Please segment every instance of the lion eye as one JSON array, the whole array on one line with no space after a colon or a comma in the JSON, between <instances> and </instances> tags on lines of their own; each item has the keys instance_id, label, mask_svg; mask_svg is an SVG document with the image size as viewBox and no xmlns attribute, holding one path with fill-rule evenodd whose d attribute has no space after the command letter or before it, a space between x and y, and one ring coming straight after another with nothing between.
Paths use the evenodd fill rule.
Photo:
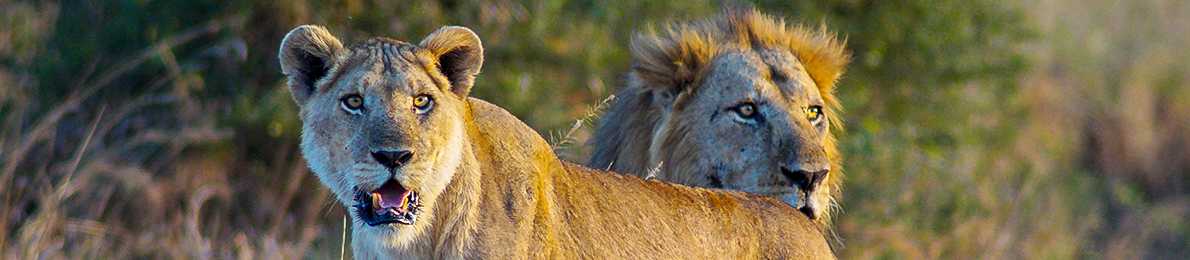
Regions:
<instances>
[{"instance_id":1,"label":"lion eye","mask_svg":"<svg viewBox=\"0 0 1190 260\"><path fill-rule=\"evenodd\" d=\"M818 120L821 116L822 115L821 110L821 106L812 106L808 108L807 107L806 113L807 111L807 118L812 121Z\"/></svg>"},{"instance_id":2,"label":"lion eye","mask_svg":"<svg viewBox=\"0 0 1190 260\"><path fill-rule=\"evenodd\" d=\"M353 94L345 97L342 100L343 105L347 108L351 110L358 110L363 104L363 97L357 94Z\"/></svg>"},{"instance_id":3,"label":"lion eye","mask_svg":"<svg viewBox=\"0 0 1190 260\"><path fill-rule=\"evenodd\" d=\"M419 113L423 113L429 109L432 105L432 99L427 95L419 95L414 98L414 104L415 108L419 110Z\"/></svg>"},{"instance_id":4,"label":"lion eye","mask_svg":"<svg viewBox=\"0 0 1190 260\"><path fill-rule=\"evenodd\" d=\"M736 111L741 117L746 118L750 118L754 116L756 112L755 109L755 105L751 103L746 103L739 106L735 109Z\"/></svg>"}]
</instances>

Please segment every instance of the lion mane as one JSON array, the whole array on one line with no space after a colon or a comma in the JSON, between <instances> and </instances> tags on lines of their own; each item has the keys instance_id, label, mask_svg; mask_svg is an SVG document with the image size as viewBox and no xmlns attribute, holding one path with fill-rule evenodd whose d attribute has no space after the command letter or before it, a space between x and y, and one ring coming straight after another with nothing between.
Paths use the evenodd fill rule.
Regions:
<instances>
[{"instance_id":1,"label":"lion mane","mask_svg":"<svg viewBox=\"0 0 1190 260\"><path fill-rule=\"evenodd\" d=\"M690 164L698 161L658 161L658 153L690 153L693 157L708 158L715 155L698 154L700 151L673 151L672 142L657 142L667 137L658 134L680 135L693 131L707 131L689 125L680 118L672 125L662 124L668 113L689 106L689 99L672 97L678 93L712 92L722 86L705 86L701 82L717 68L711 65L718 55L729 49L755 50L760 49L789 51L800 62L825 103L824 114L835 130L842 129L839 118L840 104L834 93L836 81L840 78L850 57L839 40L824 28L814 29L801 26L789 26L782 20L760 13L753 9L727 9L716 18L684 23L670 24L659 32L652 29L634 36L631 44L632 62L625 86L612 105L606 112L592 141L593 153L587 166L645 177L656 175L657 170L696 168L700 166L674 164ZM839 193L843 176L840 156L834 135L828 130L819 142L829 161L830 169L823 180L816 198L826 202L817 212L816 222L825 227L830 226L831 213L838 207L835 198ZM662 180L697 186L705 186L686 182L681 178L657 177ZM677 99L671 105L658 100Z\"/></svg>"}]
</instances>

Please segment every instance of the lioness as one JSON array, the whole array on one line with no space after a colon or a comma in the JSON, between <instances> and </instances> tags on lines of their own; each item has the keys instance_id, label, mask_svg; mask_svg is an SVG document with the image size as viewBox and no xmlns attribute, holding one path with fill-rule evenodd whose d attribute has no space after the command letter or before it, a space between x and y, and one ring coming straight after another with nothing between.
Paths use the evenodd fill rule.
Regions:
<instances>
[{"instance_id":1,"label":"lioness","mask_svg":"<svg viewBox=\"0 0 1190 260\"><path fill-rule=\"evenodd\" d=\"M303 122L301 151L311 168L342 204L351 208L354 257L365 259L390 258L554 258L561 259L606 258L634 259L643 258L691 259L718 258L833 258L833 254L817 226L793 208L774 199L741 192L694 188L589 169L559 160L542 137L505 110L484 101L467 97L484 58L480 40L470 29L445 26L415 45L386 38L373 38L346 48L323 28L309 25L295 28L283 40L278 58Z\"/></svg>"},{"instance_id":2,"label":"lioness","mask_svg":"<svg viewBox=\"0 0 1190 260\"><path fill-rule=\"evenodd\" d=\"M842 174L834 137L828 128L836 116L838 103L833 94L833 86L849 59L841 44L825 31L811 31L802 27L787 27L784 22L751 10L726 9L723 15L714 19L669 25L663 34L652 32L635 35L631 44L633 62L626 86L603 117L593 140L593 154L587 166L645 177L651 175L658 179L692 186L740 190L772 196L798 208L823 227L829 227L831 211L835 206L833 196L839 192Z\"/></svg>"}]
</instances>

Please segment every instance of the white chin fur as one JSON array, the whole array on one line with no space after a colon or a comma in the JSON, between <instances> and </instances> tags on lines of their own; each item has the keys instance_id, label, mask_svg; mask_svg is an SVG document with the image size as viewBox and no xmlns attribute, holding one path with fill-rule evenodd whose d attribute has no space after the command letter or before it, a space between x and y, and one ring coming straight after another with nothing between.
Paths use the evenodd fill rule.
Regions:
<instances>
[{"instance_id":1,"label":"white chin fur","mask_svg":"<svg viewBox=\"0 0 1190 260\"><path fill-rule=\"evenodd\" d=\"M452 178L462 162L462 153L465 139L462 120L456 120L451 130L451 138L437 153L430 173L420 188L423 192L422 202L423 208L418 220L412 225L389 224L373 227L359 221L353 221L353 238L352 245L355 251L363 254L361 259L372 258L386 258L405 259L424 250L422 244L428 245L429 238L422 235L433 220L435 202ZM333 158L348 158L344 156L336 157L330 155L333 144L325 139L320 142L313 129L303 129L301 149L310 168L319 178L323 185L332 191L343 205L350 208L353 203L353 183L349 178L356 178L340 171L351 167L351 163L344 161L332 161ZM366 257L370 254L376 257Z\"/></svg>"}]
</instances>

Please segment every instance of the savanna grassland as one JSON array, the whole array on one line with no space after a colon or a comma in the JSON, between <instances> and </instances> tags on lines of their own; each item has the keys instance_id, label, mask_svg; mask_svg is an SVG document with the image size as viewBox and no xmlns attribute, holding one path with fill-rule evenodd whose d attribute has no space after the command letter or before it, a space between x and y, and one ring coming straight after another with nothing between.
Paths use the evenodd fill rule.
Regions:
<instances>
[{"instance_id":1,"label":"savanna grassland","mask_svg":"<svg viewBox=\"0 0 1190 260\"><path fill-rule=\"evenodd\" d=\"M633 31L653 28L668 21L712 17L722 5L719 1L646 1L631 3L595 0L389 1L0 1L0 259L236 258L241 259L338 258L344 237L344 212L306 167L297 148L300 125L275 57L283 34L300 24L321 24L349 43L380 35L415 42L444 24L471 27L485 41L486 63L471 94L504 107L534 127L568 160L584 161L596 107L616 91L629 64L628 43ZM825 26L846 39L854 60L837 88L844 110L839 136L847 178L832 241L842 259L942 259L989 258L1096 259L1179 258L1190 253L1190 51L1190 2L1175 0L907 0L901 1L829 0L825 1L757 1L757 8L793 23Z\"/></svg>"}]
</instances>

